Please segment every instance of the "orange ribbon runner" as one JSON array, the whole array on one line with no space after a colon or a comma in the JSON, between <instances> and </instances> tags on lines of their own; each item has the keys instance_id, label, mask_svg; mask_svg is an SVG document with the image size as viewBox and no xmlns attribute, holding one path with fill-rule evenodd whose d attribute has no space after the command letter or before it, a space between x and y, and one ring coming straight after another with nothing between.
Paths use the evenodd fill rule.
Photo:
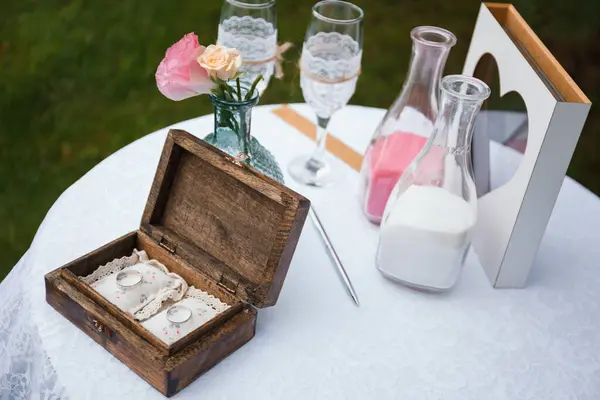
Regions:
<instances>
[{"instance_id":1,"label":"orange ribbon runner","mask_svg":"<svg viewBox=\"0 0 600 400\"><path fill-rule=\"evenodd\" d=\"M316 140L316 125L306 118L298 113L287 105L283 105L273 110L273 113L295 128L306 136L313 140ZM327 151L339 158L355 170L360 171L363 157L335 136L329 135L326 144Z\"/></svg>"}]
</instances>

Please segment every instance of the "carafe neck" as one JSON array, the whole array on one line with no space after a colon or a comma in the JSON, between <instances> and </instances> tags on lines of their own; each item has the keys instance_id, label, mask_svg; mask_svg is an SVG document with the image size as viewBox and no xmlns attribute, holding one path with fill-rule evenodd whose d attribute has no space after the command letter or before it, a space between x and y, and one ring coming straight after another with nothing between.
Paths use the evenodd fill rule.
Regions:
<instances>
[{"instance_id":1,"label":"carafe neck","mask_svg":"<svg viewBox=\"0 0 600 400\"><path fill-rule=\"evenodd\" d=\"M444 78L442 85L440 103L440 111L436 120L432 139L434 145L446 147L448 152L458 155L469 153L472 139L475 120L483 102L489 97L490 89L486 84L476 78L460 75L452 75Z\"/></svg>"},{"instance_id":2,"label":"carafe neck","mask_svg":"<svg viewBox=\"0 0 600 400\"><path fill-rule=\"evenodd\" d=\"M413 41L412 53L409 71L405 83L404 93L410 94L409 103L430 118L435 119L438 109L439 84L450 51L456 42L455 36L449 31L437 27L423 26L415 28L411 31L411 37Z\"/></svg>"}]
</instances>

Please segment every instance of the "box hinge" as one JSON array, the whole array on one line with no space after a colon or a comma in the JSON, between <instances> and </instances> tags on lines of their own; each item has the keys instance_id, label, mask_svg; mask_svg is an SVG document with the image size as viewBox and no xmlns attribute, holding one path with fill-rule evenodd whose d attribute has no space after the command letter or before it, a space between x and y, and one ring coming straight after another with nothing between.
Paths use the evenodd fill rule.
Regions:
<instances>
[{"instance_id":1,"label":"box hinge","mask_svg":"<svg viewBox=\"0 0 600 400\"><path fill-rule=\"evenodd\" d=\"M163 236L164 237L161 237L159 241L159 245L171 253L174 254L176 253L176 247L177 247L175 243L173 243L167 239Z\"/></svg>"},{"instance_id":2,"label":"box hinge","mask_svg":"<svg viewBox=\"0 0 600 400\"><path fill-rule=\"evenodd\" d=\"M238 284L238 282L226 277L223 273L217 283L217 284L229 292L233 294L235 294L237 290Z\"/></svg>"}]
</instances>

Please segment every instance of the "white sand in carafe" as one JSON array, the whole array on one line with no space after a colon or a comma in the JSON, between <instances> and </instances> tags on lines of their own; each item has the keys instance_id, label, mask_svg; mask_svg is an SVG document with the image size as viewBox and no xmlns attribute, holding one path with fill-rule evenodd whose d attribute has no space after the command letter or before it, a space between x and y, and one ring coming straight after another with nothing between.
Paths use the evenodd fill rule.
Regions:
<instances>
[{"instance_id":1,"label":"white sand in carafe","mask_svg":"<svg viewBox=\"0 0 600 400\"><path fill-rule=\"evenodd\" d=\"M412 185L396 200L381 230L377 259L377 266L385 276L414 286L441 290L450 288L455 282L460 272L464 257L471 241L471 232L476 220L476 209L460 197L438 187Z\"/></svg>"}]
</instances>

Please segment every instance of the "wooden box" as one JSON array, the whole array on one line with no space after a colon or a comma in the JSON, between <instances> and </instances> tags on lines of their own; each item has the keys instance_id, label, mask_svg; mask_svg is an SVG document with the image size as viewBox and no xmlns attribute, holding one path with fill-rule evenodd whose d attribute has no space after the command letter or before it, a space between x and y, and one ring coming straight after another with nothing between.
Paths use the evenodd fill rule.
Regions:
<instances>
[{"instance_id":1,"label":"wooden box","mask_svg":"<svg viewBox=\"0 0 600 400\"><path fill-rule=\"evenodd\" d=\"M70 321L166 396L172 396L213 366L254 337L257 310L253 307L261 308L274 305L277 300L310 206L307 199L184 131L172 130L168 134L139 229L124 236L50 273L45 276L47 302ZM162 262L168 269L184 278L188 283L219 298L231 307L191 333L169 346L154 336L130 315L120 310L80 279L113 259L130 255L134 248L146 251L149 257Z\"/></svg>"}]
</instances>

